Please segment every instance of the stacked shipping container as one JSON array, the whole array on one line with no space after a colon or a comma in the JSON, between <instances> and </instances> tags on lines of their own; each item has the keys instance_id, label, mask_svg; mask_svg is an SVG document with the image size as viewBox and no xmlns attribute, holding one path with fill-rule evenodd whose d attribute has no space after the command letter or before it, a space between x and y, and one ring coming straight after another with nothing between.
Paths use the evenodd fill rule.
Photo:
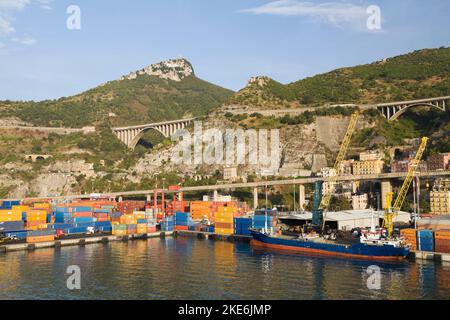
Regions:
<instances>
[{"instance_id":1,"label":"stacked shipping container","mask_svg":"<svg viewBox=\"0 0 450 320\"><path fill-rule=\"evenodd\" d=\"M441 253L450 253L450 230L442 230L440 231L436 231L435 234L435 251Z\"/></svg>"}]
</instances>

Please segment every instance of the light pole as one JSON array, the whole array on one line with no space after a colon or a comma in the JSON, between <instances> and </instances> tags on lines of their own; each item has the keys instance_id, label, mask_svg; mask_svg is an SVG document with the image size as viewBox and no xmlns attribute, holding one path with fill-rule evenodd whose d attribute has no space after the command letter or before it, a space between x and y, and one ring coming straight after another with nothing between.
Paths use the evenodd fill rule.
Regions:
<instances>
[{"instance_id":1,"label":"light pole","mask_svg":"<svg viewBox=\"0 0 450 320\"><path fill-rule=\"evenodd\" d=\"M267 185L267 179L266 177L265 192L265 230L267 234L268 228L267 220L268 218L268 202Z\"/></svg>"}]
</instances>

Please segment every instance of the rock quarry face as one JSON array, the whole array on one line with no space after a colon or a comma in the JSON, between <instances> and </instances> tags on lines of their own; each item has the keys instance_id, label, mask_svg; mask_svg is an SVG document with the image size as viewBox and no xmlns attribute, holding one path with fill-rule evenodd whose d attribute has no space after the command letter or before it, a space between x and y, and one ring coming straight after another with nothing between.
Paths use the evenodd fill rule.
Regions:
<instances>
[{"instance_id":1,"label":"rock quarry face","mask_svg":"<svg viewBox=\"0 0 450 320\"><path fill-rule=\"evenodd\" d=\"M162 79L166 79L178 82L185 78L189 76L194 75L194 71L192 65L185 59L172 59L148 66L139 71L133 72L126 76L124 76L119 80L124 80L126 79L131 80L135 79L139 76L145 74L158 77Z\"/></svg>"}]
</instances>

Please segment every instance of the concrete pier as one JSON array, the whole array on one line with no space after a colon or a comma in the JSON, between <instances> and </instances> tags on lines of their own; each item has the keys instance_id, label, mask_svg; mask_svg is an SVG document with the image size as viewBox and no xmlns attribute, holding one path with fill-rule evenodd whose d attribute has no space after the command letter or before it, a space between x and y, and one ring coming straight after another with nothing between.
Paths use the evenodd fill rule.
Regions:
<instances>
[{"instance_id":1,"label":"concrete pier","mask_svg":"<svg viewBox=\"0 0 450 320\"><path fill-rule=\"evenodd\" d=\"M206 239L219 240L233 242L237 241L244 242L249 242L252 238L251 236L239 235L222 235L215 233L206 232L198 231L194 231L176 230L178 231L174 231L177 236L187 236L196 237L200 239Z\"/></svg>"},{"instance_id":2,"label":"concrete pier","mask_svg":"<svg viewBox=\"0 0 450 320\"><path fill-rule=\"evenodd\" d=\"M46 242L33 243L29 243L9 244L0 246L0 254L3 253L18 251L33 250L48 248L57 248L69 246L82 246L90 244L99 243L104 243L116 241L123 241L144 239L160 237L164 234L163 236L172 236L174 232L170 231L161 231L161 232L142 234L129 235L125 236L106 235L95 237L87 237L71 239L64 239Z\"/></svg>"},{"instance_id":3,"label":"concrete pier","mask_svg":"<svg viewBox=\"0 0 450 320\"><path fill-rule=\"evenodd\" d=\"M450 262L450 254L448 253L424 252L426 251L412 251L410 254L410 259L415 260L427 260L437 262Z\"/></svg>"}]
</instances>

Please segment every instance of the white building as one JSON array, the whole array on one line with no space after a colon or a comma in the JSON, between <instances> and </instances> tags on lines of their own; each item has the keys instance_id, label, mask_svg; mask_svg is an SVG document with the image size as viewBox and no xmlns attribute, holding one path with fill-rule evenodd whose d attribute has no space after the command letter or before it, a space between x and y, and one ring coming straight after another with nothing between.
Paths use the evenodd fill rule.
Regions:
<instances>
[{"instance_id":1,"label":"white building","mask_svg":"<svg viewBox=\"0 0 450 320\"><path fill-rule=\"evenodd\" d=\"M352 206L354 210L360 210L367 209L368 205L369 197L368 199L368 194L363 194L361 195L356 195L352 196Z\"/></svg>"},{"instance_id":2,"label":"white building","mask_svg":"<svg viewBox=\"0 0 450 320\"><path fill-rule=\"evenodd\" d=\"M368 151L360 153L359 157L360 159L360 161L370 161L381 160L382 158L382 157L381 153L377 150L375 151Z\"/></svg>"},{"instance_id":3,"label":"white building","mask_svg":"<svg viewBox=\"0 0 450 320\"><path fill-rule=\"evenodd\" d=\"M233 181L237 180L238 176L237 171L237 167L224 167L223 176L223 178L224 180Z\"/></svg>"},{"instance_id":4,"label":"white building","mask_svg":"<svg viewBox=\"0 0 450 320\"><path fill-rule=\"evenodd\" d=\"M336 183L324 182L322 185L322 193L325 194L334 193L335 191ZM337 175L337 173L336 169L328 167L326 167L321 169L321 173L322 177L327 178L332 177Z\"/></svg>"}]
</instances>

